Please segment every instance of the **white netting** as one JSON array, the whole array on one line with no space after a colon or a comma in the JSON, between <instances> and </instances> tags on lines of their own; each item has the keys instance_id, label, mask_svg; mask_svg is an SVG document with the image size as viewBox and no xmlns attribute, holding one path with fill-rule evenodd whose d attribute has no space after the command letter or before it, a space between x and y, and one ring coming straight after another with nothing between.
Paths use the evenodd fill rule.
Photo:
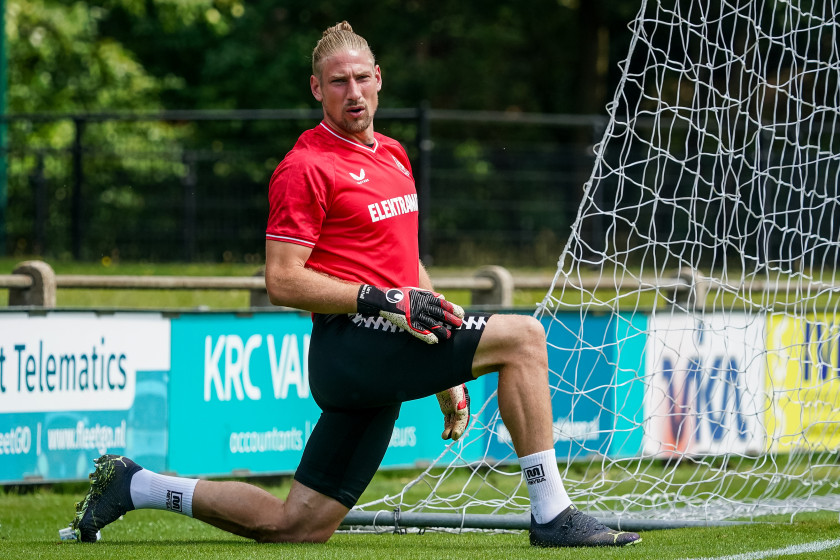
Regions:
<instances>
[{"instance_id":1,"label":"white netting","mask_svg":"<svg viewBox=\"0 0 840 560\"><path fill-rule=\"evenodd\" d=\"M837 270L840 260L840 3L836 1L662 1L644 2L632 27L634 37L617 93L609 108L610 120L569 241L560 258L554 284L537 311L547 326L558 455L563 476L573 501L588 512L654 519L722 519L840 507L840 279ZM403 511L490 513L527 512L528 500L507 434L491 396L462 443L451 446L425 473L397 494L363 505L367 509L399 507Z\"/></svg>"}]
</instances>

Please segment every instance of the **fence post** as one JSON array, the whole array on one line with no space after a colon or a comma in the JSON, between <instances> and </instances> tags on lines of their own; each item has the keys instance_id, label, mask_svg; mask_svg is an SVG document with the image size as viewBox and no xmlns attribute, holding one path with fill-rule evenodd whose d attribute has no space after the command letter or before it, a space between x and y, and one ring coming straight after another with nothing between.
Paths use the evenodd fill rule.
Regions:
<instances>
[{"instance_id":1,"label":"fence post","mask_svg":"<svg viewBox=\"0 0 840 560\"><path fill-rule=\"evenodd\" d=\"M6 2L0 2L0 116L4 117L0 121L0 256L6 256L6 235L8 192L8 181L7 174L9 153L7 147L8 122L5 118L7 110L8 69L7 60L8 56L5 33L6 15L5 17Z\"/></svg>"},{"instance_id":2,"label":"fence post","mask_svg":"<svg viewBox=\"0 0 840 560\"><path fill-rule=\"evenodd\" d=\"M493 287L490 291L478 290L471 291L471 303L474 305L491 305L508 308L513 306L513 299L514 281L510 272L501 266L493 265L481 267L475 274L476 278L490 278L493 282Z\"/></svg>"},{"instance_id":3,"label":"fence post","mask_svg":"<svg viewBox=\"0 0 840 560\"><path fill-rule=\"evenodd\" d=\"M267 292L267 288L262 290L250 290L250 307L254 308L259 307L273 307L273 305L270 301ZM256 277L265 277L265 267L261 267L262 268L253 275Z\"/></svg>"},{"instance_id":4,"label":"fence post","mask_svg":"<svg viewBox=\"0 0 840 560\"><path fill-rule=\"evenodd\" d=\"M417 145L419 153L417 184L419 213L419 251L422 261L430 263L430 243L429 220L431 197L431 153L433 145L431 135L429 103L424 101L418 109Z\"/></svg>"},{"instance_id":5,"label":"fence post","mask_svg":"<svg viewBox=\"0 0 840 560\"><path fill-rule=\"evenodd\" d=\"M73 185L71 205L71 233L72 253L75 260L81 260L83 229L83 211L82 207L83 203L82 193L84 180L82 138L86 122L80 117L75 117L73 120L75 127L74 143L72 148L73 164L73 174L74 178Z\"/></svg>"},{"instance_id":6,"label":"fence post","mask_svg":"<svg viewBox=\"0 0 840 560\"><path fill-rule=\"evenodd\" d=\"M44 152L39 150L36 154L36 163L35 168L30 176L30 183L31 183L35 200L35 211L34 215L35 225L35 236L33 250L36 255L44 255L46 251L46 226L48 211L48 206L46 182L45 175Z\"/></svg>"},{"instance_id":7,"label":"fence post","mask_svg":"<svg viewBox=\"0 0 840 560\"><path fill-rule=\"evenodd\" d=\"M197 155L191 150L186 150L183 155L183 163L186 171L182 181L184 198L183 229L183 256L186 262L193 262L196 252L196 221L197 203L196 199L197 179Z\"/></svg>"},{"instance_id":8,"label":"fence post","mask_svg":"<svg viewBox=\"0 0 840 560\"><path fill-rule=\"evenodd\" d=\"M28 288L9 288L9 307L18 306L40 307L48 309L56 308L56 278L53 269L46 262L33 260L19 263L12 273L26 275L32 278L33 282L32 286Z\"/></svg>"}]
</instances>

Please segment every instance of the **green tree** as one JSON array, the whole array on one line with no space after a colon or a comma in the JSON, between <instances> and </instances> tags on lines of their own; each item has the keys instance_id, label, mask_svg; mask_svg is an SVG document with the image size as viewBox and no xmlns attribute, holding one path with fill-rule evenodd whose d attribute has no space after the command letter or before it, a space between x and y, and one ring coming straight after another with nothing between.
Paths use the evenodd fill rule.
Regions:
<instances>
[{"instance_id":1,"label":"green tree","mask_svg":"<svg viewBox=\"0 0 840 560\"><path fill-rule=\"evenodd\" d=\"M626 24L638 7L638 0L562 0L466 0L452 4L421 0L382 0L361 8L347 0L109 0L100 1L10 0L7 4L6 32L9 39L9 109L11 113L152 113L166 109L256 109L317 107L309 90L310 54L323 29L345 18L368 39L383 69L385 83L380 106L388 108L415 107L424 102L437 109L575 113L601 112L618 74L617 64L626 49ZM85 151L85 228L96 233L97 246L86 256L129 254L124 240L150 231L168 241L179 236L173 214L159 211L163 204L180 204L177 194L190 184L201 185L203 195L217 193L249 200L260 216L264 184L276 163L300 131L300 123L240 122L233 123L147 122L89 122L81 135ZM49 237L53 254L67 251L68 208L73 182L73 151L79 130L70 118L37 122L14 122L10 130L10 143L21 148L12 158L8 249L20 252L40 251L32 243L31 216L37 212L33 184L47 185ZM510 138L511 128L485 126L471 130L435 124L436 140L453 167L451 177L464 176L481 192L460 191L469 201L511 188L492 167L491 159L512 142L545 142L560 131L520 132L528 138ZM390 123L383 131L402 140L413 151L414 123ZM238 236L252 245L253 231L217 231L216 235L225 242ZM215 222L222 223L231 205L219 202ZM483 150L471 144L471 137L497 143ZM505 227L517 226L518 217L509 211ZM454 231L464 224L439 224ZM196 216L210 215L210 209L198 209ZM487 181L494 175L501 183L490 186Z\"/></svg>"},{"instance_id":2,"label":"green tree","mask_svg":"<svg viewBox=\"0 0 840 560\"><path fill-rule=\"evenodd\" d=\"M168 108L193 109L314 107L307 83L311 52L323 29L345 18L369 41L382 66L385 80L382 102L391 107L412 107L429 100L431 107L472 110L515 110L552 113L602 112L628 41L627 23L638 8L638 0L616 0L608 5L602 0L502 0L490 3L482 0L443 3L426 0L381 0L359 9L358 3L347 0L288 0L281 3L269 0L214 0L179 25L169 3L146 1L142 13L130 2L122 2L109 12L101 31L132 51L150 74L164 80L163 99Z\"/></svg>"},{"instance_id":3,"label":"green tree","mask_svg":"<svg viewBox=\"0 0 840 560\"><path fill-rule=\"evenodd\" d=\"M163 151L177 156L155 160L153 174L177 174L183 171L177 158L180 131L163 123L142 122L129 126L116 122L101 123L80 129L71 118L58 118L60 114L162 110L160 94L168 78L159 78L147 72L136 56L117 41L101 32L102 26L112 10L132 8L137 2L126 0L96 3L47 0L8 0L6 7L6 31L8 42L8 114L46 114L45 118L11 120L9 132L9 204L6 223L7 251L38 254L42 248L32 238L50 238L52 251L59 254L70 252L69 211L74 170L73 149L97 145L98 157L85 160L85 171L89 177L102 176L125 178L98 185L88 182L84 194L85 208L83 217L86 227L108 231L107 227L99 227L119 213L129 224L138 208L142 208L145 195L130 179L140 162L124 150L116 151L113 144L116 137L132 152ZM197 13L210 2L191 2L186 9L178 2L159 2L186 14ZM49 230L33 237L33 215L40 213ZM49 185L49 193L38 193L32 184Z\"/></svg>"}]
</instances>

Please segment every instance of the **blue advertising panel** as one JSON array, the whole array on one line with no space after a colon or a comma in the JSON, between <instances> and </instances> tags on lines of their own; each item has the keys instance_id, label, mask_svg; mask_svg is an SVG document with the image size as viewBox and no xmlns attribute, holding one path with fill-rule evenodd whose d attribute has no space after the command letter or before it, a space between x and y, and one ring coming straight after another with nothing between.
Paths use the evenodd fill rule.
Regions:
<instances>
[{"instance_id":1,"label":"blue advertising panel","mask_svg":"<svg viewBox=\"0 0 840 560\"><path fill-rule=\"evenodd\" d=\"M50 312L31 316L27 313L0 313L0 482L35 482L85 479L93 467L93 459L106 452L135 456L151 469L164 469L166 445L167 378L169 365L169 322L157 313L110 313L104 316L87 312Z\"/></svg>"},{"instance_id":2,"label":"blue advertising panel","mask_svg":"<svg viewBox=\"0 0 840 560\"><path fill-rule=\"evenodd\" d=\"M293 470L299 460L305 440L317 419L318 410L309 393L306 360L311 321L307 315L291 313L238 316L234 314L206 314L184 315L172 319L172 358L170 388L170 446L168 470L184 475L213 475L252 472L279 472Z\"/></svg>"},{"instance_id":3,"label":"blue advertising panel","mask_svg":"<svg viewBox=\"0 0 840 560\"><path fill-rule=\"evenodd\" d=\"M311 320L308 314L293 312L236 313L186 313L174 318L157 313L0 312L0 483L83 480L92 469L92 460L103 453L127 454L149 469L191 476L215 476L293 473L320 412L309 391L308 358ZM642 444L643 387L640 381L645 363L645 317L588 316L585 321L572 313L547 325L550 364L556 389L553 395L554 429L559 460L574 460L595 452L616 456L637 456ZM478 461L486 454L498 460L515 460L508 431L499 419L495 398L480 410L497 385L496 373L468 383L474 416L473 430L451 446L440 437L443 422L435 396L403 404L382 468L412 467L440 460Z\"/></svg>"},{"instance_id":4,"label":"blue advertising panel","mask_svg":"<svg viewBox=\"0 0 840 560\"><path fill-rule=\"evenodd\" d=\"M172 319L172 360L170 386L169 457L168 470L183 475L207 475L289 473L297 468L305 444L321 413L309 391L308 359L311 319L308 314L293 312L269 312L249 314L188 314ZM382 467L410 466L435 459L446 447L441 437L442 417L435 397L404 403Z\"/></svg>"},{"instance_id":5,"label":"blue advertising panel","mask_svg":"<svg viewBox=\"0 0 840 560\"><path fill-rule=\"evenodd\" d=\"M551 317L542 319L547 335L550 381L552 388L553 430L557 457L561 462L584 459L594 454L607 455L635 455L641 446L641 423L638 418L642 411L643 391L638 373L645 363L638 359L638 352L644 348L643 330L637 330L639 326L615 315L587 316L584 321L579 313L560 314L554 321ZM495 401L487 409L484 420L491 428L487 455L501 461L516 460L509 432L498 415ZM625 369L616 368L619 352L636 352L636 359L625 358ZM496 375L488 377L486 390L488 394L497 389Z\"/></svg>"},{"instance_id":6,"label":"blue advertising panel","mask_svg":"<svg viewBox=\"0 0 840 560\"><path fill-rule=\"evenodd\" d=\"M131 457L146 468L159 471L165 469L167 429L166 420L167 407L166 372L147 372L137 371L137 392L134 403L128 410L107 411L77 410L0 414L0 481L56 481L85 479L94 467L92 460L106 453L124 454Z\"/></svg>"},{"instance_id":7,"label":"blue advertising panel","mask_svg":"<svg viewBox=\"0 0 840 560\"><path fill-rule=\"evenodd\" d=\"M613 353L616 366L615 377L615 419L614 432L611 439L609 454L610 458L629 457L640 457L642 452L644 433L644 407L645 385L643 381L646 370L646 355L645 350L647 342L648 314L635 313L631 315L618 315L614 319L616 337L615 344L609 348Z\"/></svg>"}]
</instances>

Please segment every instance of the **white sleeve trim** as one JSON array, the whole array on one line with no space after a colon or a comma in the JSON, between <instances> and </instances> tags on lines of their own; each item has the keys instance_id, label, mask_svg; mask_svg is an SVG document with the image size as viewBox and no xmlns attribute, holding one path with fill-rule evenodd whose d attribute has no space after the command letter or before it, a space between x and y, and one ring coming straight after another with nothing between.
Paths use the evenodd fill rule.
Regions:
<instances>
[{"instance_id":1,"label":"white sleeve trim","mask_svg":"<svg viewBox=\"0 0 840 560\"><path fill-rule=\"evenodd\" d=\"M266 233L266 238L274 240L293 243L303 245L314 248L315 244L314 242L309 241L298 238L287 236L271 234Z\"/></svg>"}]
</instances>

